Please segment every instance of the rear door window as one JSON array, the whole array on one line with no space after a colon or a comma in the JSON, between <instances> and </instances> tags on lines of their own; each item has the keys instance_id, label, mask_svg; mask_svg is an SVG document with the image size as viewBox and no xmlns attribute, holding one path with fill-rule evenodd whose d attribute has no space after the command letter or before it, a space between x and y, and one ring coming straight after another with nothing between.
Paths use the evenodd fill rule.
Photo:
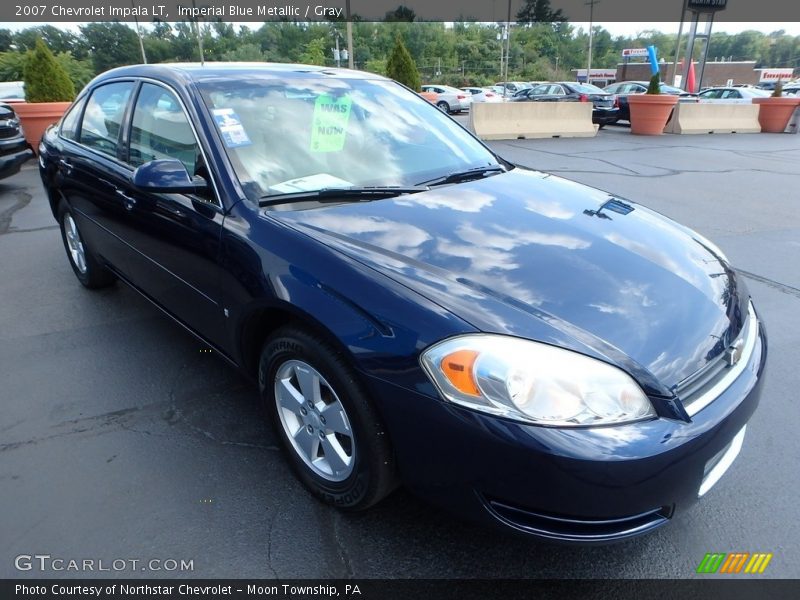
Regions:
<instances>
[{"instance_id":1,"label":"rear door window","mask_svg":"<svg viewBox=\"0 0 800 600\"><path fill-rule=\"evenodd\" d=\"M104 85L97 88L92 92L85 109L80 130L80 143L99 152L116 158L118 149L121 126L127 104L134 86L134 82L118 82Z\"/></svg>"}]
</instances>

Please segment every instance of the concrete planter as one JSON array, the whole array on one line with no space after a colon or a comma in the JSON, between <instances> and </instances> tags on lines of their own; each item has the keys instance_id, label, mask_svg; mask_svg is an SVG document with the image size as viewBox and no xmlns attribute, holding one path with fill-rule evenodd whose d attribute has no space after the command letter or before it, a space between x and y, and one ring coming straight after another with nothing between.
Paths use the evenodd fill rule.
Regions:
<instances>
[{"instance_id":1,"label":"concrete planter","mask_svg":"<svg viewBox=\"0 0 800 600\"><path fill-rule=\"evenodd\" d=\"M631 133L641 135L661 135L679 97L667 94L636 94L628 96L630 115Z\"/></svg>"},{"instance_id":2,"label":"concrete planter","mask_svg":"<svg viewBox=\"0 0 800 600\"><path fill-rule=\"evenodd\" d=\"M30 103L25 102L21 103L14 103L13 107L19 118L24 130L25 137L35 152L38 154L38 145L47 127L58 121L66 110L71 104L71 102L62 102Z\"/></svg>"},{"instance_id":3,"label":"concrete planter","mask_svg":"<svg viewBox=\"0 0 800 600\"><path fill-rule=\"evenodd\" d=\"M759 122L761 126L762 132L775 133L780 133L784 132L795 109L800 103L800 98L796 97L782 97L753 98L752 102L759 105Z\"/></svg>"}]
</instances>

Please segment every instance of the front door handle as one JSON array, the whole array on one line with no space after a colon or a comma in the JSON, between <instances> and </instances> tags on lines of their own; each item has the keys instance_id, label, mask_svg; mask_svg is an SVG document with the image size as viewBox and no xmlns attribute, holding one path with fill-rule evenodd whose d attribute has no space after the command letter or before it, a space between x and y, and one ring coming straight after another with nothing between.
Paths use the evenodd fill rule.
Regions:
<instances>
[{"instance_id":1,"label":"front door handle","mask_svg":"<svg viewBox=\"0 0 800 600\"><path fill-rule=\"evenodd\" d=\"M58 162L61 171L66 175L71 175L73 169L73 165L68 160L61 158Z\"/></svg>"},{"instance_id":2,"label":"front door handle","mask_svg":"<svg viewBox=\"0 0 800 600\"><path fill-rule=\"evenodd\" d=\"M128 210L132 210L135 206L137 202L136 198L132 197L127 194L122 190L117 188L116 193L122 198L124 207Z\"/></svg>"}]
</instances>

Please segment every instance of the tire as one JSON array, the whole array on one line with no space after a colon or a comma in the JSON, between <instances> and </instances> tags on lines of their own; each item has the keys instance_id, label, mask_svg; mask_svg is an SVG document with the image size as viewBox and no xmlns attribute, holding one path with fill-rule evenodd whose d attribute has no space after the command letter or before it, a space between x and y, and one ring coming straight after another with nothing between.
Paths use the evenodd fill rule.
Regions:
<instances>
[{"instance_id":1,"label":"tire","mask_svg":"<svg viewBox=\"0 0 800 600\"><path fill-rule=\"evenodd\" d=\"M287 326L274 333L264 344L259 363L259 388L263 407L280 440L288 460L296 475L311 493L326 503L347 511L363 510L375 504L391 492L397 485L393 455L385 428L358 381L355 372L345 361L342 355L323 339L300 328ZM317 399L309 404L308 397Z\"/></svg>"},{"instance_id":2,"label":"tire","mask_svg":"<svg viewBox=\"0 0 800 600\"><path fill-rule=\"evenodd\" d=\"M438 101L436 105L439 109L448 114L450 113L450 105L445 101Z\"/></svg>"},{"instance_id":3,"label":"tire","mask_svg":"<svg viewBox=\"0 0 800 600\"><path fill-rule=\"evenodd\" d=\"M62 239L69 262L77 278L84 287L91 289L100 289L112 285L117 278L96 259L92 251L85 243L82 238L76 222L69 208L65 202L60 202L57 213Z\"/></svg>"}]
</instances>

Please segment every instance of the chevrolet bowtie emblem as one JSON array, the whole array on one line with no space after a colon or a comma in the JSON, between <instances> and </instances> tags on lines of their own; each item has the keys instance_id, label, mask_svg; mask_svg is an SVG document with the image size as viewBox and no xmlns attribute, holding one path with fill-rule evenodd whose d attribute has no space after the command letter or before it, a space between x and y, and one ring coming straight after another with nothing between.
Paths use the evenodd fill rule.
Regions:
<instances>
[{"instance_id":1,"label":"chevrolet bowtie emblem","mask_svg":"<svg viewBox=\"0 0 800 600\"><path fill-rule=\"evenodd\" d=\"M725 350L724 359L728 366L732 366L738 363L742 356L744 345L744 340L740 339L733 344Z\"/></svg>"}]
</instances>

